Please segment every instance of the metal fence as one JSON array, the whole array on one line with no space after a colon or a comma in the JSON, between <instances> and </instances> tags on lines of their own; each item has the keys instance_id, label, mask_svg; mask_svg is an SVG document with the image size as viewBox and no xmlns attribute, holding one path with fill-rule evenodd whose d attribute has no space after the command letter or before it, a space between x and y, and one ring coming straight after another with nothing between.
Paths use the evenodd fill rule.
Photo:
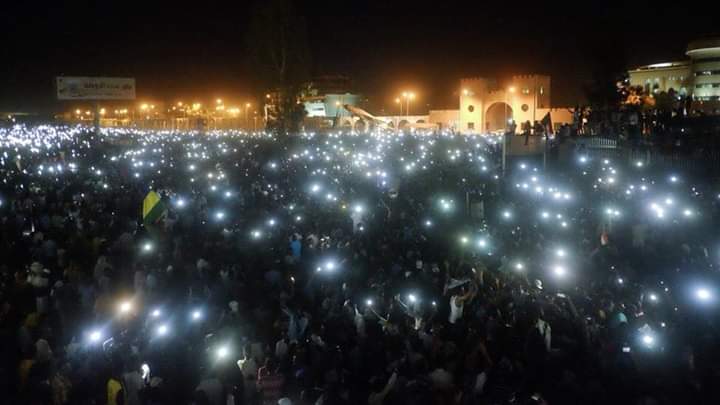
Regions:
<instances>
[{"instance_id":1,"label":"metal fence","mask_svg":"<svg viewBox=\"0 0 720 405\"><path fill-rule=\"evenodd\" d=\"M563 165L561 161L573 157L584 155L592 159L611 159L629 164L641 163L660 170L672 170L712 179L720 178L720 147L716 143L714 139L677 146L670 144L632 143L618 139L598 137L589 137L568 141L559 147L564 152L556 154L555 164Z\"/></svg>"}]
</instances>

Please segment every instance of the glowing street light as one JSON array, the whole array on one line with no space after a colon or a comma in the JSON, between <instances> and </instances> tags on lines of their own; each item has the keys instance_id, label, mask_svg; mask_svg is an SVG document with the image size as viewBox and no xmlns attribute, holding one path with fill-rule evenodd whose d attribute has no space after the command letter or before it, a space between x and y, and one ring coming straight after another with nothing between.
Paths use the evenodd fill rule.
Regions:
<instances>
[{"instance_id":1,"label":"glowing street light","mask_svg":"<svg viewBox=\"0 0 720 405\"><path fill-rule=\"evenodd\" d=\"M406 107L405 112L406 116L409 116L410 106L410 101L415 99L415 93L413 92L404 91L401 96L405 99L406 103Z\"/></svg>"}]
</instances>

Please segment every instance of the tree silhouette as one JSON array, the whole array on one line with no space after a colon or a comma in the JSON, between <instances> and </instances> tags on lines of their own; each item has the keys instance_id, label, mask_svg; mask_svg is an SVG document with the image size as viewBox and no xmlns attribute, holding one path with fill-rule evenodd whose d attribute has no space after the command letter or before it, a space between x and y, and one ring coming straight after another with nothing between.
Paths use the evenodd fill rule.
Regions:
<instances>
[{"instance_id":1,"label":"tree silhouette","mask_svg":"<svg viewBox=\"0 0 720 405\"><path fill-rule=\"evenodd\" d=\"M306 20L297 11L290 0L268 0L261 2L254 8L246 39L246 45L256 79L259 85L275 94L274 101L275 113L268 124L270 128L280 131L296 130L303 117L303 106L297 102L298 96L304 82L308 80L311 60L308 42Z\"/></svg>"}]
</instances>

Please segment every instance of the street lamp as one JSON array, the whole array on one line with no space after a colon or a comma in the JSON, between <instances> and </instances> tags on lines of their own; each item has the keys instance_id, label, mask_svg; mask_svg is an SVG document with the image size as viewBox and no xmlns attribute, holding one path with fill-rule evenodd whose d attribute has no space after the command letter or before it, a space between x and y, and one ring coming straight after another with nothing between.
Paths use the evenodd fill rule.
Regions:
<instances>
[{"instance_id":1,"label":"street lamp","mask_svg":"<svg viewBox=\"0 0 720 405\"><path fill-rule=\"evenodd\" d=\"M251 106L251 103L247 102L245 105L245 123L246 127L249 127L249 123L248 110Z\"/></svg>"},{"instance_id":2,"label":"street lamp","mask_svg":"<svg viewBox=\"0 0 720 405\"><path fill-rule=\"evenodd\" d=\"M406 108L405 110L406 116L409 116L409 110L410 100L412 100L415 98L415 94L412 92L403 92L402 95L404 99L405 97L406 103Z\"/></svg>"}]
</instances>

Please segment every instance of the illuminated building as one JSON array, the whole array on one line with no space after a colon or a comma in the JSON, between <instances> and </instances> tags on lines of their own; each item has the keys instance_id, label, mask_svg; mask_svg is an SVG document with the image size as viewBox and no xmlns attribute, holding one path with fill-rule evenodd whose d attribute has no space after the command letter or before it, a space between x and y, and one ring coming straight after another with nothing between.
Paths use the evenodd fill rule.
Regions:
<instances>
[{"instance_id":1,"label":"illuminated building","mask_svg":"<svg viewBox=\"0 0 720 405\"><path fill-rule=\"evenodd\" d=\"M305 123L307 127L313 127L320 128L332 126L343 117L349 115L342 105L346 105L358 106L361 101L361 96L352 92L353 85L351 80L345 76L337 75L326 75L315 78L312 82L307 84L307 89L301 96L301 102L303 103L306 113Z\"/></svg>"},{"instance_id":2,"label":"illuminated building","mask_svg":"<svg viewBox=\"0 0 720 405\"><path fill-rule=\"evenodd\" d=\"M642 87L648 93L668 92L672 89L679 95L692 97L695 108L706 109L717 108L720 104L720 38L696 40L689 44L686 53L690 60L674 62L664 62L638 67L628 72L630 85Z\"/></svg>"},{"instance_id":3,"label":"illuminated building","mask_svg":"<svg viewBox=\"0 0 720 405\"><path fill-rule=\"evenodd\" d=\"M506 83L499 85L494 79L480 78L474 78L462 79L460 83L459 106L459 121L458 130L462 132L485 132L504 131L511 122L520 123L528 121L532 123L542 119L550 109L550 77L543 75L526 75L514 76Z\"/></svg>"},{"instance_id":4,"label":"illuminated building","mask_svg":"<svg viewBox=\"0 0 720 405\"><path fill-rule=\"evenodd\" d=\"M499 84L495 79L483 78L466 78L460 80L459 96L458 100L459 108L448 110L430 110L427 115L406 115L378 117L402 129L417 124L430 124L439 129L450 129L463 133L503 132L514 122L519 133L521 123L540 121L550 112L553 124L556 128L563 124L572 122L572 112L566 108L551 108L550 87L550 76L532 74L513 76L506 82Z\"/></svg>"}]
</instances>

